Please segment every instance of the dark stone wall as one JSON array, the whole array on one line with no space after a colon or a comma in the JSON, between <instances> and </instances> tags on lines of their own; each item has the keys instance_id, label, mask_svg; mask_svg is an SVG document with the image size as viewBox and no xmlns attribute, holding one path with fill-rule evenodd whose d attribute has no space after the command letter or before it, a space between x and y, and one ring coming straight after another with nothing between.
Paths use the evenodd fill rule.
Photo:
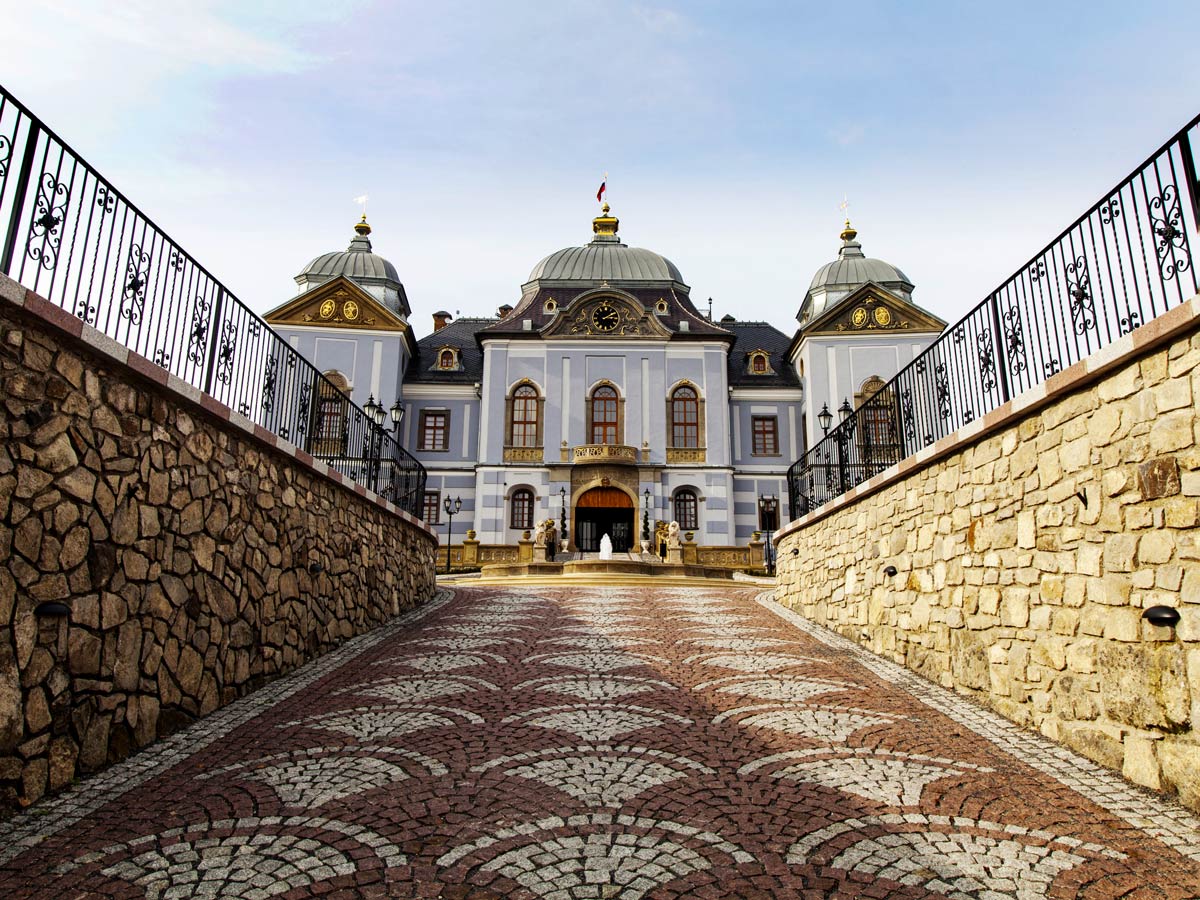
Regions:
<instances>
[{"instance_id":1,"label":"dark stone wall","mask_svg":"<svg viewBox=\"0 0 1200 900\"><path fill-rule=\"evenodd\" d=\"M422 524L324 473L200 404L122 363L37 312L46 305L31 295L23 308L0 298L0 817L124 756L433 595L436 540ZM38 617L34 609L48 600L67 605L67 617ZM5 280L5 295L11 299L15 285Z\"/></svg>"}]
</instances>

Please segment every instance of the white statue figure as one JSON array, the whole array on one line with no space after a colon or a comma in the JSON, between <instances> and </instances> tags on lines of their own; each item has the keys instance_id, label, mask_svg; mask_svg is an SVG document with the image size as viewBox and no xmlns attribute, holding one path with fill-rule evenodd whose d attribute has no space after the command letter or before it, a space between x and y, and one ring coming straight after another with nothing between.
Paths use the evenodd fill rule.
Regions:
<instances>
[{"instance_id":1,"label":"white statue figure","mask_svg":"<svg viewBox=\"0 0 1200 900\"><path fill-rule=\"evenodd\" d=\"M602 536L600 543L600 560L612 560L612 542L610 537L607 533Z\"/></svg>"},{"instance_id":2,"label":"white statue figure","mask_svg":"<svg viewBox=\"0 0 1200 900\"><path fill-rule=\"evenodd\" d=\"M677 548L681 546L680 537L680 527L677 521L671 521L668 527L667 544L668 548Z\"/></svg>"},{"instance_id":3,"label":"white statue figure","mask_svg":"<svg viewBox=\"0 0 1200 900\"><path fill-rule=\"evenodd\" d=\"M546 544L546 522L539 522L535 525L534 538L534 546L537 547L544 548Z\"/></svg>"}]
</instances>

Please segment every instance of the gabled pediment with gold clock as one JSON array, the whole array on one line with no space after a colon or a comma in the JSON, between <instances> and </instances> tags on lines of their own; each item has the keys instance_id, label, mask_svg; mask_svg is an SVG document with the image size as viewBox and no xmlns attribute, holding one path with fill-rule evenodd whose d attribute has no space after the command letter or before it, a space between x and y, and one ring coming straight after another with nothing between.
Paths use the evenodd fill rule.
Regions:
<instances>
[{"instance_id":1,"label":"gabled pediment with gold clock","mask_svg":"<svg viewBox=\"0 0 1200 900\"><path fill-rule=\"evenodd\" d=\"M893 332L941 332L946 326L945 322L924 310L893 295L878 285L868 284L856 290L803 329L807 335L822 334L843 334Z\"/></svg>"},{"instance_id":2,"label":"gabled pediment with gold clock","mask_svg":"<svg viewBox=\"0 0 1200 900\"><path fill-rule=\"evenodd\" d=\"M615 293L601 293L593 296L582 295L574 300L568 309L562 311L542 334L547 338L572 338L585 337L623 339L669 339L672 333L660 323L657 316L647 312L636 299Z\"/></svg>"},{"instance_id":3,"label":"gabled pediment with gold clock","mask_svg":"<svg viewBox=\"0 0 1200 900\"><path fill-rule=\"evenodd\" d=\"M398 316L348 278L342 276L318 286L267 313L264 317L269 324L308 327L321 327L404 332L409 328Z\"/></svg>"}]
</instances>

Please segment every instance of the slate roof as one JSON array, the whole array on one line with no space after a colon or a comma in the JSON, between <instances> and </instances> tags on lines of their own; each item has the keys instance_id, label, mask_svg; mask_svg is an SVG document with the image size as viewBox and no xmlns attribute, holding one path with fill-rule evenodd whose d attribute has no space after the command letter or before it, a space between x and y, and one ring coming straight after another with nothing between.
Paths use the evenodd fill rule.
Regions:
<instances>
[{"instance_id":1,"label":"slate roof","mask_svg":"<svg viewBox=\"0 0 1200 900\"><path fill-rule=\"evenodd\" d=\"M575 287L543 287L526 293L517 304L516 309L502 320L493 320L482 336L501 336L540 338L539 331L564 312L580 294L594 290L592 285L585 284ZM653 309L660 298L668 302L667 313L655 316L658 322L681 338L729 338L729 332L708 320L696 309L687 293L670 287L656 287L640 288L625 286L619 292L635 297L646 309ZM555 299L559 309L557 315L544 312L545 300ZM680 321L687 321L689 330L685 332L680 329ZM524 329L524 319L531 320L531 330Z\"/></svg>"},{"instance_id":2,"label":"slate roof","mask_svg":"<svg viewBox=\"0 0 1200 900\"><path fill-rule=\"evenodd\" d=\"M499 321L493 318L475 318L465 317L449 323L442 329L420 339L417 343L418 353L410 362L404 380L409 383L466 383L471 384L483 381L484 355L475 336L484 327ZM437 361L438 351L447 345L458 348L462 369L458 371L448 371L434 368Z\"/></svg>"},{"instance_id":3,"label":"slate roof","mask_svg":"<svg viewBox=\"0 0 1200 900\"><path fill-rule=\"evenodd\" d=\"M797 387L801 384L794 369L787 361L787 353L792 339L768 323L731 321L727 317L719 322L737 337L728 359L728 382L730 386L757 387ZM748 353L759 349L768 351L773 375L753 375L748 372Z\"/></svg>"}]
</instances>

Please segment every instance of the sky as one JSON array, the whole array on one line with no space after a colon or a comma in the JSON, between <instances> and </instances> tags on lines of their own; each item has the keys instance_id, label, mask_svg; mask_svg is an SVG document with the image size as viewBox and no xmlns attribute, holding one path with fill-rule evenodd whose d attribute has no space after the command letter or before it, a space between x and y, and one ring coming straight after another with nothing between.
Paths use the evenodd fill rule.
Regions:
<instances>
[{"instance_id":1,"label":"sky","mask_svg":"<svg viewBox=\"0 0 1200 900\"><path fill-rule=\"evenodd\" d=\"M250 307L265 312L295 295L294 277L311 258L347 246L360 211L352 199L366 193L374 250L395 263L407 291L418 337L430 332L435 310L482 317L515 300L532 267L549 253L590 240L599 182L608 172L608 197L626 243L660 252L679 266L700 310L769 322L789 334L813 272L836 256L844 198L866 254L898 265L915 284L914 301L950 322L959 319L1162 144L1200 109L1200 67L1194 62L1200 3L855 2L537 2L224 0L0 0L0 84L26 104Z\"/></svg>"}]
</instances>

